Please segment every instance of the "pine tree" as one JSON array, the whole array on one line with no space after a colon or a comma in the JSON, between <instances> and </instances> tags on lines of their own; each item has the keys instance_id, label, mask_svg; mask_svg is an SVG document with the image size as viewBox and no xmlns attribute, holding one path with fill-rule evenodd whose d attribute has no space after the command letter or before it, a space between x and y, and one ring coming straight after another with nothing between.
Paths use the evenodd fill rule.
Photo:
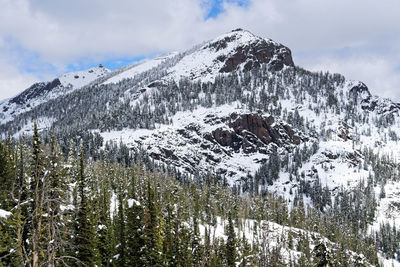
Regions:
<instances>
[{"instance_id":1,"label":"pine tree","mask_svg":"<svg viewBox=\"0 0 400 267\"><path fill-rule=\"evenodd\" d=\"M236 266L236 240L233 222L231 212L229 212L228 217L227 241L226 244L226 256L227 266L231 267L232 266Z\"/></svg>"},{"instance_id":2,"label":"pine tree","mask_svg":"<svg viewBox=\"0 0 400 267\"><path fill-rule=\"evenodd\" d=\"M49 164L48 168L49 172L48 179L48 184L46 189L45 200L47 208L48 220L47 230L48 234L47 240L48 246L47 248L48 266L56 266L56 256L60 254L63 249L64 243L62 239L61 229L63 228L63 216L61 208L61 205L66 205L66 193L68 189L66 182L64 169L61 165L61 152L55 138L54 129L52 132L49 156Z\"/></svg>"},{"instance_id":3,"label":"pine tree","mask_svg":"<svg viewBox=\"0 0 400 267\"><path fill-rule=\"evenodd\" d=\"M117 234L118 242L119 242L117 250L118 252L118 256L117 265L123 267L126 265L126 236L125 213L125 207L124 190L123 175L119 169L118 177L119 175L118 182L118 203L117 226Z\"/></svg>"},{"instance_id":4,"label":"pine tree","mask_svg":"<svg viewBox=\"0 0 400 267\"><path fill-rule=\"evenodd\" d=\"M12 214L6 218L0 217L0 267L5 266L23 266L24 264L20 260L14 252L17 245L15 238L15 232L14 230L16 226L15 219Z\"/></svg>"},{"instance_id":5,"label":"pine tree","mask_svg":"<svg viewBox=\"0 0 400 267\"><path fill-rule=\"evenodd\" d=\"M176 260L174 246L174 236L175 238L174 230L175 214L174 209L174 205L168 193L167 197L165 211L165 225L164 232L163 245L164 265L171 266L175 266L176 264Z\"/></svg>"},{"instance_id":6,"label":"pine tree","mask_svg":"<svg viewBox=\"0 0 400 267\"><path fill-rule=\"evenodd\" d=\"M241 261L239 266L242 267L246 267L248 263L248 259L247 259L251 252L251 248L247 241L244 231L243 234L242 238L240 242L241 246Z\"/></svg>"},{"instance_id":7,"label":"pine tree","mask_svg":"<svg viewBox=\"0 0 400 267\"><path fill-rule=\"evenodd\" d=\"M327 249L324 243L318 243L320 244L316 245L313 251L315 256L314 257L314 266L317 267L324 267L328 265L328 258Z\"/></svg>"},{"instance_id":8,"label":"pine tree","mask_svg":"<svg viewBox=\"0 0 400 267\"><path fill-rule=\"evenodd\" d=\"M36 122L34 124L33 144L32 163L32 167L31 192L33 192L32 211L32 267L38 267L40 262L41 256L43 251L42 240L42 235L44 204L44 197L45 191L44 186L47 179L46 174L44 167L43 156L43 152L41 146L41 141Z\"/></svg>"},{"instance_id":9,"label":"pine tree","mask_svg":"<svg viewBox=\"0 0 400 267\"><path fill-rule=\"evenodd\" d=\"M129 266L139 267L144 265L143 258L144 239L143 232L143 226L144 212L142 204L142 200L137 192L139 187L139 183L136 174L135 170L133 168L132 172L130 188L128 195L129 198L127 212L127 224L126 226L128 235L127 236L127 257Z\"/></svg>"},{"instance_id":10,"label":"pine tree","mask_svg":"<svg viewBox=\"0 0 400 267\"><path fill-rule=\"evenodd\" d=\"M199 198L197 192L196 187L194 183L192 183L191 186L191 193L193 200L193 220L192 241L192 253L193 265L195 266L199 266L201 262L201 259L203 252L202 253L201 239L199 231L199 225L200 207Z\"/></svg>"},{"instance_id":11,"label":"pine tree","mask_svg":"<svg viewBox=\"0 0 400 267\"><path fill-rule=\"evenodd\" d=\"M147 194L145 214L144 237L144 241L145 246L143 250L144 252L143 259L146 266L162 266L162 259L160 253L162 252L161 235L160 222L158 209L157 202L154 191L150 183L149 177L147 180Z\"/></svg>"},{"instance_id":12,"label":"pine tree","mask_svg":"<svg viewBox=\"0 0 400 267\"><path fill-rule=\"evenodd\" d=\"M75 241L76 243L77 257L80 261L88 266L92 266L94 261L94 233L91 220L90 222L90 205L89 200L87 194L87 178L85 175L85 171L84 156L83 147L81 144L80 155L80 161L78 183L78 195L79 199L77 211L77 225Z\"/></svg>"},{"instance_id":13,"label":"pine tree","mask_svg":"<svg viewBox=\"0 0 400 267\"><path fill-rule=\"evenodd\" d=\"M100 180L100 189L98 197L97 204L98 216L96 221L98 222L97 227L97 250L99 251L100 259L100 263L104 266L108 266L112 260L112 258L114 255L114 233L111 220L110 211L111 190L111 185L108 177L105 172L103 163L101 165L99 170L98 176Z\"/></svg>"},{"instance_id":14,"label":"pine tree","mask_svg":"<svg viewBox=\"0 0 400 267\"><path fill-rule=\"evenodd\" d=\"M26 172L26 166L25 157L24 157L27 152L25 147L24 138L22 138L19 145L18 152L19 156L18 157L16 167L17 165L16 175L13 190L13 194L16 199L16 211L15 215L16 227L17 251L21 265L25 265L28 264L29 258L28 260L29 246L28 242L31 226L31 218L29 208L27 204L30 196L29 189Z\"/></svg>"},{"instance_id":15,"label":"pine tree","mask_svg":"<svg viewBox=\"0 0 400 267\"><path fill-rule=\"evenodd\" d=\"M13 169L14 162L12 153L10 145L3 144L0 139L0 208L5 210L9 210L12 206L12 201L10 195L14 179L14 167Z\"/></svg>"}]
</instances>

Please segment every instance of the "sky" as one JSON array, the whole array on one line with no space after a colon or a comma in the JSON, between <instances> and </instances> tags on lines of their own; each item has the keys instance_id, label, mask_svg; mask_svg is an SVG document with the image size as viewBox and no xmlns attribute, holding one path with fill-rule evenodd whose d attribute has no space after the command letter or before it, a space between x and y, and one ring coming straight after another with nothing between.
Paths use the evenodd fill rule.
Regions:
<instances>
[{"instance_id":1,"label":"sky","mask_svg":"<svg viewBox=\"0 0 400 267\"><path fill-rule=\"evenodd\" d=\"M214 38L233 29L240 28L246 29L259 36L270 38L291 48L295 64L309 70L336 72L343 74L346 78L365 82L372 93L400 101L400 26L400 1L396 0L284 0L148 0L144 1L130 0L0 0L0 99L12 97L28 87L34 82L50 80L66 72L90 68L101 63L106 67L113 69L141 60L172 51L183 51L197 44Z\"/></svg>"}]
</instances>

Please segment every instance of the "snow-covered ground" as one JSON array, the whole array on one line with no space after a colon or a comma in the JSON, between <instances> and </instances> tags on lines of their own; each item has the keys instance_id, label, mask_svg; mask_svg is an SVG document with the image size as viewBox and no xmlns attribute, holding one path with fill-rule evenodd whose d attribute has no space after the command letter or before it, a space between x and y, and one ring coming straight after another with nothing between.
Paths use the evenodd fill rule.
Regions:
<instances>
[{"instance_id":1,"label":"snow-covered ground","mask_svg":"<svg viewBox=\"0 0 400 267\"><path fill-rule=\"evenodd\" d=\"M35 107L52 99L54 99L60 96L63 96L90 84L111 72L107 69L101 66L86 70L71 72L64 74L58 78L61 84L50 91L31 99L27 99L29 103L23 104L19 104L11 102L13 98L0 102L0 119L1 123L5 123L12 120L16 116L23 113L31 110ZM23 94L24 92L20 93Z\"/></svg>"},{"instance_id":2,"label":"snow-covered ground","mask_svg":"<svg viewBox=\"0 0 400 267\"><path fill-rule=\"evenodd\" d=\"M100 66L86 70L71 72L65 74L59 77L62 86L65 87L71 86L74 89L79 89L104 76L110 72L108 69Z\"/></svg>"},{"instance_id":3,"label":"snow-covered ground","mask_svg":"<svg viewBox=\"0 0 400 267\"><path fill-rule=\"evenodd\" d=\"M35 120L37 124L38 130L40 132L43 130L48 129L50 128L52 124L56 121L54 118L40 117ZM22 127L20 131L13 135L13 137L18 138L24 136L22 135L28 136L33 135L34 121L29 121L31 122L28 122Z\"/></svg>"},{"instance_id":4,"label":"snow-covered ground","mask_svg":"<svg viewBox=\"0 0 400 267\"><path fill-rule=\"evenodd\" d=\"M234 227L236 238L240 240L244 236L250 245L256 240L259 242L265 241L264 245L270 252L274 249L280 250L282 257L282 262L286 264L299 260L303 253L297 250L299 240L298 238L300 235L309 237L310 243L310 251L313 251L316 245L323 243L327 248L328 255L335 249L337 249L337 245L319 234L319 233L306 231L298 228L283 226L269 221L261 220L260 222L250 219L242 220ZM200 233L204 240L206 228L210 236L211 241L217 239L227 240L227 235L226 230L229 221L217 216L215 226L200 224ZM364 257L352 251L346 251L350 263L350 256L353 262L358 256L360 261L366 263ZM380 259L384 266L392 266L392 262L381 257ZM293 239L292 249L287 246L290 234ZM394 264L399 264L399 263L393 260Z\"/></svg>"},{"instance_id":5,"label":"snow-covered ground","mask_svg":"<svg viewBox=\"0 0 400 267\"><path fill-rule=\"evenodd\" d=\"M177 55L177 53L176 52L157 57L153 59L148 59L125 68L127 69L123 71L107 80L102 84L106 84L117 83L125 79L134 78L135 76L158 66L166 60L173 57Z\"/></svg>"},{"instance_id":6,"label":"snow-covered ground","mask_svg":"<svg viewBox=\"0 0 400 267\"><path fill-rule=\"evenodd\" d=\"M237 108L237 103L220 106L212 109L204 108L199 108L194 111L179 112L173 116L171 125L156 125L156 130L140 129L137 130L127 129L120 131L100 132L105 142L110 141L118 143L121 141L129 146L133 147L146 149L147 153L152 154L161 154L164 149L171 150L176 157L183 159L182 164L179 168L185 172L194 165L203 170L211 170L211 168L218 170L226 170L226 174L233 174L228 181L233 184L235 180L241 177L245 177L248 173L253 174L259 167L262 160L268 158L268 156L259 152L247 154L243 153L231 153L227 150L220 153L214 153L207 149L201 148L205 143L216 148L216 145L204 139L203 136L210 133L218 128L229 129L227 125L221 121L218 124L218 118L222 118L227 117L233 113L240 114L248 113L248 110ZM179 133L180 130L195 127L198 133L189 132L190 136L186 138ZM214 166L207 161L207 156L214 158L218 163ZM215 123L209 123L207 118L216 117Z\"/></svg>"}]
</instances>

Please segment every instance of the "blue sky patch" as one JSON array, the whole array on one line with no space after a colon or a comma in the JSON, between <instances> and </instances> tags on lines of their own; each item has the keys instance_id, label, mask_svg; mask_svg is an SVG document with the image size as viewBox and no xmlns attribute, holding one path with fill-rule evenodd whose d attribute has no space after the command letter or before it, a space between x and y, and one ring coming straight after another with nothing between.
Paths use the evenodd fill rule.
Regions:
<instances>
[{"instance_id":1,"label":"blue sky patch","mask_svg":"<svg viewBox=\"0 0 400 267\"><path fill-rule=\"evenodd\" d=\"M88 60L87 61L83 60L77 63L71 64L70 63L67 67L66 72L78 71L79 70L87 69L98 66L100 64L101 64L106 68L111 70L115 70L122 67L130 65L143 60L147 58L152 58L156 55L151 55L148 57L143 56L137 57L126 57L110 58L103 60L98 61Z\"/></svg>"},{"instance_id":2,"label":"blue sky patch","mask_svg":"<svg viewBox=\"0 0 400 267\"><path fill-rule=\"evenodd\" d=\"M250 4L250 0L211 0L210 5L209 3L210 7L209 10L205 17L205 19L215 18L219 15L224 12L223 5L225 2L228 3L232 3L237 5L241 7L246 7Z\"/></svg>"}]
</instances>

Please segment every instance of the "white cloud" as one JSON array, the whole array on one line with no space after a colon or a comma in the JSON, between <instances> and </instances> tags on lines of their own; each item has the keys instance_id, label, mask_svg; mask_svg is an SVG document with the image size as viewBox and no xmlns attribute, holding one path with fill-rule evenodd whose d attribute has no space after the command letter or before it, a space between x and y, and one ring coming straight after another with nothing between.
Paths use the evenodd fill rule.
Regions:
<instances>
[{"instance_id":1,"label":"white cloud","mask_svg":"<svg viewBox=\"0 0 400 267\"><path fill-rule=\"evenodd\" d=\"M14 96L17 93L30 86L36 79L33 75L27 74L23 74L17 69L12 66L13 65L8 63L0 60L0 100Z\"/></svg>"},{"instance_id":2,"label":"white cloud","mask_svg":"<svg viewBox=\"0 0 400 267\"><path fill-rule=\"evenodd\" d=\"M307 62L310 70L318 71L323 69L328 70L332 73L332 72L344 74L348 79L359 80L365 82L372 94L378 95L387 98L398 100L400 100L400 76L397 70L394 68L393 63L384 58L374 55L370 56L354 56L343 58L321 57L318 62L314 61Z\"/></svg>"},{"instance_id":3,"label":"white cloud","mask_svg":"<svg viewBox=\"0 0 400 267\"><path fill-rule=\"evenodd\" d=\"M6 40L12 40L24 49L37 55L40 62L54 64L57 70L62 70L67 65L86 60L99 61L112 58L143 56L189 48L193 45L212 38L222 33L238 27L246 28L258 35L271 38L286 45L292 49L296 63L308 68L337 71L356 79L364 79L376 93L400 99L400 94L395 93L400 84L396 71L399 58L392 55L400 55L400 17L397 13L400 8L400 1L396 0L377 1L373 0L293 0L289 1L275 0L251 0L249 5L240 7L231 1L226 1L223 5L225 12L214 18L203 20L210 5L210 0L177 0L171 1L157 0L137 1L115 0L75 0L65 1L43 0L0 0L0 44ZM21 66L7 60L9 67L16 75L5 76L18 80L17 75ZM54 71L39 71L33 74L48 75ZM0 51L0 57L4 56L8 51ZM346 53L340 53L345 47ZM367 59L368 55L374 59Z\"/></svg>"}]
</instances>

